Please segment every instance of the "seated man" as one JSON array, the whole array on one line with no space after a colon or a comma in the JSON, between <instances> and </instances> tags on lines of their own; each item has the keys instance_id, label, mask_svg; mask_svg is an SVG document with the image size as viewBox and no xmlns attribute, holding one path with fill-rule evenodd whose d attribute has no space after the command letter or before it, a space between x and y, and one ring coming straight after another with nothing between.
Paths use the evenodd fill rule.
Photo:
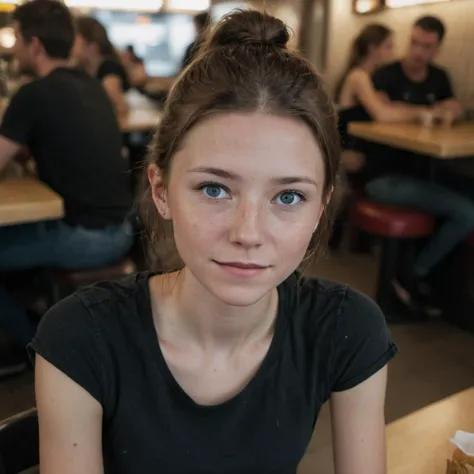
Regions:
<instances>
[{"instance_id":1,"label":"seated man","mask_svg":"<svg viewBox=\"0 0 474 474\"><path fill-rule=\"evenodd\" d=\"M373 199L381 202L417 208L434 214L444 219L444 224L418 255L413 269L415 281L410 285L406 282L395 286L398 295L406 304L419 307L418 303L425 301L428 287L424 281L434 267L460 242L474 230L474 202L447 188L421 178L413 171L414 165L424 157L393 149L385 149L383 153L391 163L390 172L384 164L384 158L374 156L372 160L380 162L378 177L367 184L366 189L368 195ZM373 79L376 89L386 94L391 101L432 107L435 114L440 115L447 113L455 120L462 117L462 108L454 97L449 77L444 70L431 64L439 50L445 34L445 28L442 22L434 17L422 17L414 24L408 53L405 58L382 68L374 74Z\"/></svg>"},{"instance_id":2,"label":"seated man","mask_svg":"<svg viewBox=\"0 0 474 474\"><path fill-rule=\"evenodd\" d=\"M15 53L21 69L34 72L36 79L20 89L12 99L0 127L0 170L24 146L28 147L35 162L39 179L56 191L64 199L65 215L64 220L44 222L0 228L0 272L46 266L76 269L91 268L115 262L128 252L133 242L131 225L127 220L132 200L129 188L128 163L121 155L122 139L113 107L100 83L82 72L68 68L68 62L75 35L72 16L62 3L52 0L27 2L16 9L13 16L16 39ZM26 310L0 287L0 327L8 332L21 347L26 345L35 334L35 327Z\"/></svg>"}]
</instances>

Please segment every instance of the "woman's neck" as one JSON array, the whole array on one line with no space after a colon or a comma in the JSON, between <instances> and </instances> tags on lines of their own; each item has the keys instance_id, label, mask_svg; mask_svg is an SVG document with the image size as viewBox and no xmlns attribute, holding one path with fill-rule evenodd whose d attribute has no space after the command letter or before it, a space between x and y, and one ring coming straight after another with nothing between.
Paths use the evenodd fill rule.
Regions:
<instances>
[{"instance_id":1,"label":"woman's neck","mask_svg":"<svg viewBox=\"0 0 474 474\"><path fill-rule=\"evenodd\" d=\"M92 76L95 77L104 59L102 55L98 55L100 56L92 56L88 58L88 61L85 67L87 72Z\"/></svg>"},{"instance_id":2,"label":"woman's neck","mask_svg":"<svg viewBox=\"0 0 474 474\"><path fill-rule=\"evenodd\" d=\"M362 69L370 76L374 73L377 67L376 68L376 64L371 58L367 58L366 60L362 62L359 66L360 69Z\"/></svg>"},{"instance_id":3,"label":"woman's neck","mask_svg":"<svg viewBox=\"0 0 474 474\"><path fill-rule=\"evenodd\" d=\"M278 307L278 291L274 289L253 305L245 307L231 306L220 301L215 297L185 268L181 272L151 279L150 283L153 301L153 295L157 296L154 315L159 335L167 339L166 333L174 339L196 344L209 351L217 350L231 353L253 342L259 341L273 333Z\"/></svg>"}]
</instances>

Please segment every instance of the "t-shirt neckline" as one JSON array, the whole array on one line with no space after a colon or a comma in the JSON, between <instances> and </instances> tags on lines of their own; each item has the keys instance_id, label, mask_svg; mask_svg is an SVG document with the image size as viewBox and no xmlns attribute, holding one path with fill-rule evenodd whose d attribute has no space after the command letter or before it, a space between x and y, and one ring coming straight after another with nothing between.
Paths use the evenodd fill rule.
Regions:
<instances>
[{"instance_id":1,"label":"t-shirt neckline","mask_svg":"<svg viewBox=\"0 0 474 474\"><path fill-rule=\"evenodd\" d=\"M181 386L173 375L166 361L159 342L158 335L154 323L149 285L150 278L160 273L146 272L143 276L141 282L142 288L140 292L139 305L140 312L143 316L145 339L148 346L148 352L151 356L155 365L166 384L188 407L199 410L218 410L226 408L248 398L254 389L265 377L273 367L281 352L288 322L287 299L284 289L285 281L277 287L278 295L278 306L274 333L268 350L257 371L245 387L237 394L224 402L214 405L202 405L196 402Z\"/></svg>"}]
</instances>

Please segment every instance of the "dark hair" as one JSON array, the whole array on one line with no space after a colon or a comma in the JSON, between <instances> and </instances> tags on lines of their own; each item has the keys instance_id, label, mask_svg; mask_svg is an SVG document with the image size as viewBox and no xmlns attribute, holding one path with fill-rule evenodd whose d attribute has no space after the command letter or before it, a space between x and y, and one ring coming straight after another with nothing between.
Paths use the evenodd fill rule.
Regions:
<instances>
[{"instance_id":1,"label":"dark hair","mask_svg":"<svg viewBox=\"0 0 474 474\"><path fill-rule=\"evenodd\" d=\"M194 17L194 22L197 26L201 32L202 31L204 30L211 24L212 20L210 14L207 12L203 12L196 14Z\"/></svg>"},{"instance_id":2,"label":"dark hair","mask_svg":"<svg viewBox=\"0 0 474 474\"><path fill-rule=\"evenodd\" d=\"M94 18L87 16L81 16L76 19L76 25L77 33L81 35L87 42L97 44L99 48L99 52L106 58L110 58L120 62L120 59L118 53L109 39L106 29L99 21Z\"/></svg>"},{"instance_id":3,"label":"dark hair","mask_svg":"<svg viewBox=\"0 0 474 474\"><path fill-rule=\"evenodd\" d=\"M368 57L371 47L378 47L393 34L392 30L381 24L374 23L366 26L353 41L350 51L348 63L343 74L337 84L335 96L337 102L338 100L346 78L350 71L361 64Z\"/></svg>"},{"instance_id":4,"label":"dark hair","mask_svg":"<svg viewBox=\"0 0 474 474\"><path fill-rule=\"evenodd\" d=\"M30 43L33 37L38 38L44 48L47 55L52 58L61 59L68 59L74 42L75 36L74 24L72 16L68 8L63 4L55 0L32 0L17 7L13 13L12 20L18 22L22 37L26 43Z\"/></svg>"},{"instance_id":5,"label":"dark hair","mask_svg":"<svg viewBox=\"0 0 474 474\"><path fill-rule=\"evenodd\" d=\"M446 29L443 22L437 17L433 16L422 16L415 22L414 27L418 27L428 32L437 33L438 35L439 43L443 40L446 33Z\"/></svg>"},{"instance_id":6,"label":"dark hair","mask_svg":"<svg viewBox=\"0 0 474 474\"><path fill-rule=\"evenodd\" d=\"M169 93L162 118L148 157L148 164L156 164L161 172L166 187L173 158L190 129L207 117L230 111L251 112L258 111L269 114L293 117L307 124L318 143L324 160L325 178L323 190L323 202L328 201L337 179L340 159L340 141L337 129L337 119L333 104L323 87L322 80L310 63L299 54L288 49L289 30L281 20L257 11L239 11L226 16L216 27L204 44L199 56L179 77ZM148 185L141 202L142 220L153 245L159 238L172 243L172 226L158 215L151 196L151 189ZM332 199L330 205L325 208L317 230L313 235L305 258L306 262L326 246L329 235L333 214Z\"/></svg>"}]
</instances>

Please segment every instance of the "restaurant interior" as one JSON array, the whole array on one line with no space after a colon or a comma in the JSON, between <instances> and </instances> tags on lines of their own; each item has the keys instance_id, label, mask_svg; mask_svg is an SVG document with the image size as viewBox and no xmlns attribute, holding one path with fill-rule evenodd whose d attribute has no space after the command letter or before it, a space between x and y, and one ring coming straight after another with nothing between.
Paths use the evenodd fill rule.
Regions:
<instances>
[{"instance_id":1,"label":"restaurant interior","mask_svg":"<svg viewBox=\"0 0 474 474\"><path fill-rule=\"evenodd\" d=\"M63 0L76 17L89 16L103 25L126 77L127 85L117 97L116 82L101 80L116 109L123 140L122 153L128 164L128 174L134 199L140 198L142 167L152 135L159 125L168 92L185 65L189 47L201 35L196 15L207 13L213 25L235 8L263 9L286 22L293 31L292 43L319 71L340 115L344 190L327 252L306 271L310 276L334 280L354 287L376 301L382 309L399 353L389 365L386 410L387 474L450 474L474 472L474 441L469 458L451 463L456 447L451 440L457 431L474 433L474 210L474 134L474 0L252 0L246 1L187 0ZM161 271L171 249L165 241L159 249L150 247L137 222L133 222L134 238L126 255L119 255L113 263L81 269L58 269L49 264L0 267L5 286L39 315L73 291L103 280L114 280L153 267ZM10 334L0 326L0 421L0 451L0 473L37 472L38 456L33 368L14 356ZM0 156L0 229L63 220L65 213L64 197L54 186L41 180L31 159L10 160L3 168ZM449 89L422 102L408 94L397 96L396 87L403 83L389 66L371 63L381 42L369 45L359 63L347 64L357 38L363 38L362 32L377 24L389 32L392 60L403 66L411 53L430 75L434 63L444 85L434 84L434 90ZM21 89L36 79L18 68L12 14L20 1L0 2L0 99L2 116ZM376 199L379 189L364 174L377 153L386 153L394 160L419 162L422 176L386 199ZM334 474L330 408L328 403L322 409L311 441L298 470L299 474ZM408 196L419 179L443 191L417 194L412 202ZM364 81L351 68L359 69L374 85L351 87L349 79ZM362 118L345 112L366 107ZM436 52L428 52L434 34ZM444 190L450 205L443 203Z\"/></svg>"}]
</instances>

